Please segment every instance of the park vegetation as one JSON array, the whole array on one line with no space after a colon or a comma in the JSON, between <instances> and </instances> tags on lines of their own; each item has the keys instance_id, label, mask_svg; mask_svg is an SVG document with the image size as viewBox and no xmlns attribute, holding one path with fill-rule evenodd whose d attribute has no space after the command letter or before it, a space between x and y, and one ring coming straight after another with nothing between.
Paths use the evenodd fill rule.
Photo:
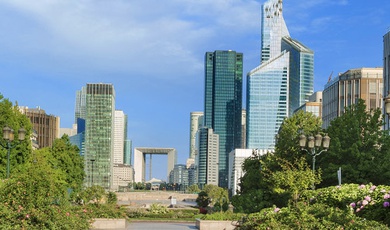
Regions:
<instances>
[{"instance_id":1,"label":"park vegetation","mask_svg":"<svg viewBox=\"0 0 390 230\"><path fill-rule=\"evenodd\" d=\"M89 229L92 219L101 217L120 218L125 217L125 210L117 206L115 193L107 192L99 186L95 186L87 188L83 188L84 170L83 160L77 147L71 144L67 135L54 141L52 147L42 148L38 150L32 150L30 139L23 141L13 141L10 151L10 177L6 178L7 148L0 148L0 229ZM26 130L26 137L30 136L32 132L32 126L28 118L21 113L9 100L0 95L0 127L9 126L15 131L22 127ZM7 146L2 138L1 146Z\"/></svg>"}]
</instances>

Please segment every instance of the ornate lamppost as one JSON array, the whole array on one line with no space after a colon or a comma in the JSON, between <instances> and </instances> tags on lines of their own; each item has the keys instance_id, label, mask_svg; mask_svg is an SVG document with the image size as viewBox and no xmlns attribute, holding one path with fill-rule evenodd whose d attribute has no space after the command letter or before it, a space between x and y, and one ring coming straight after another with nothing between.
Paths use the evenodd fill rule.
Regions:
<instances>
[{"instance_id":1,"label":"ornate lamppost","mask_svg":"<svg viewBox=\"0 0 390 230\"><path fill-rule=\"evenodd\" d=\"M90 159L92 166L92 175L91 173L92 178L90 179L92 179L91 184L91 186L93 186L93 182L94 170L94 165L95 159Z\"/></svg>"},{"instance_id":2,"label":"ornate lamppost","mask_svg":"<svg viewBox=\"0 0 390 230\"><path fill-rule=\"evenodd\" d=\"M312 169L314 174L315 172L315 167L316 157L318 156L323 152L327 151L329 147L330 141L330 137L326 134L324 137L320 134L315 135L314 138L311 134L308 138L306 136L302 134L299 138L299 144L302 150L306 151L308 154L312 156ZM314 188L314 183L313 185L313 190Z\"/></svg>"},{"instance_id":3,"label":"ornate lamppost","mask_svg":"<svg viewBox=\"0 0 390 230\"><path fill-rule=\"evenodd\" d=\"M6 178L9 178L10 172L10 150L16 146L11 144L14 140L14 130L13 130L7 126L6 125L3 129L3 138L6 142L6 144L4 146L1 142L0 144L3 148L7 149L7 167ZM18 131L18 139L19 141L23 141L25 138L26 131L24 128L20 128Z\"/></svg>"}]
</instances>

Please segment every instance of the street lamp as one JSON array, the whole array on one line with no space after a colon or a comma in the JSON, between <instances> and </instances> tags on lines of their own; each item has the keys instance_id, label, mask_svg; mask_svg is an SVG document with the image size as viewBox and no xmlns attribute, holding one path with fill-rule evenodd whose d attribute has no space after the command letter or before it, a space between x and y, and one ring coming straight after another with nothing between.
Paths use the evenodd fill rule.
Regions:
<instances>
[{"instance_id":1,"label":"street lamp","mask_svg":"<svg viewBox=\"0 0 390 230\"><path fill-rule=\"evenodd\" d=\"M14 130L13 130L7 126L6 125L3 129L3 138L6 142L6 145L0 144L3 148L7 149L7 169L6 178L9 178L10 170L10 152L11 148L16 147L10 144L14 141ZM18 139L19 141L23 141L25 138L26 131L24 128L20 128L18 131Z\"/></svg>"},{"instance_id":2,"label":"street lamp","mask_svg":"<svg viewBox=\"0 0 390 230\"><path fill-rule=\"evenodd\" d=\"M390 93L388 96L383 99L384 100L384 104L385 112L388 116L389 118L390 116ZM389 128L389 124L387 124L388 126Z\"/></svg>"},{"instance_id":3,"label":"street lamp","mask_svg":"<svg viewBox=\"0 0 390 230\"><path fill-rule=\"evenodd\" d=\"M327 134L323 137L322 135L318 134L314 137L311 135L307 138L306 136L302 134L299 138L299 144L302 150L306 151L309 155L311 155L313 160L312 163L312 169L314 174L315 172L315 166L316 156L320 155L323 152L328 150L330 142L330 138ZM306 147L306 141L307 143L307 148L309 149L304 148ZM322 144L322 150L320 150L321 146ZM314 190L314 186L313 184L313 188Z\"/></svg>"}]
</instances>

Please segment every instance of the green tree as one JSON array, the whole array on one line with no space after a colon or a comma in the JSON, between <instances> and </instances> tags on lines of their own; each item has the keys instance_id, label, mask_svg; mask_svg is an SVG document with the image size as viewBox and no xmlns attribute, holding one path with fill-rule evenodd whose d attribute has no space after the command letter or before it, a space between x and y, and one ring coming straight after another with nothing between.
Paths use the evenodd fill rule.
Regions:
<instances>
[{"instance_id":1,"label":"green tree","mask_svg":"<svg viewBox=\"0 0 390 230\"><path fill-rule=\"evenodd\" d=\"M286 205L289 197L288 193L277 193L275 190L275 185L270 178L271 176L276 177L276 175L281 176L287 169L286 167L293 165L303 157L306 159L306 162L311 162L311 157L306 152L302 151L299 145L299 138L300 134L313 135L321 132L321 120L311 113L307 113L299 111L291 117L284 120L279 130L276 140L275 150L273 153L269 152L267 154L261 155L254 151L252 155L244 161L243 166L244 175L239 181L240 189L237 195L232 197L232 203L236 211L250 213L259 211L263 208L270 207L274 204L281 206ZM281 188L288 188L285 186L290 186L285 179L284 181L286 184L277 185ZM294 172L290 166L290 173ZM305 183L305 180L298 183Z\"/></svg>"},{"instance_id":2,"label":"green tree","mask_svg":"<svg viewBox=\"0 0 390 230\"><path fill-rule=\"evenodd\" d=\"M303 156L307 157L307 162L310 163L311 158L306 152L302 151L299 145L299 136L302 134L307 135L314 135L321 133L322 129L321 127L322 123L321 119L315 116L314 114L300 110L292 116L284 120L279 130L278 134L276 138L276 142L274 155L280 158L288 161L292 163L295 162Z\"/></svg>"},{"instance_id":3,"label":"green tree","mask_svg":"<svg viewBox=\"0 0 390 230\"><path fill-rule=\"evenodd\" d=\"M215 185L210 184L206 184L203 190L207 195L208 199L209 198L211 206L213 206L215 211L226 211L228 208L229 201L228 192L226 189L219 187Z\"/></svg>"},{"instance_id":4,"label":"green tree","mask_svg":"<svg viewBox=\"0 0 390 230\"><path fill-rule=\"evenodd\" d=\"M70 143L69 137L66 134L59 139L56 139L53 144L53 145L50 149L51 156L55 159L52 161L53 167L61 169L65 173L66 177L66 181L69 187L76 191L80 191L83 185L83 181L85 176L84 165L83 158L79 155L79 151L78 147Z\"/></svg>"},{"instance_id":5,"label":"green tree","mask_svg":"<svg viewBox=\"0 0 390 230\"><path fill-rule=\"evenodd\" d=\"M0 93L0 127L1 131L5 126L7 126L14 130L15 141L12 142L12 147L10 151L10 177L14 176L14 172L18 172L25 171L24 163L28 162L31 155L31 142L28 140L32 132L32 126L30 120L24 115L20 112L18 108L11 103L8 99L5 99ZM5 178L6 176L7 154L7 150L4 148L0 148L0 177ZM26 136L24 141L18 142L18 130L23 127L26 131ZM6 146L6 142L0 137L1 145Z\"/></svg>"},{"instance_id":6,"label":"green tree","mask_svg":"<svg viewBox=\"0 0 390 230\"><path fill-rule=\"evenodd\" d=\"M332 138L328 152L323 154L318 160L318 164L323 170L323 182L320 186L328 186L338 184L336 173L339 168L341 168L342 174L342 183L358 183L360 184L371 182L375 184L389 184L390 178L390 171L389 173L390 164L387 160L390 156L390 145L388 132L382 132L383 121L381 111L378 109L367 111L366 106L363 100L359 100L358 103L347 108L341 116L333 120L327 130L328 135Z\"/></svg>"},{"instance_id":7,"label":"green tree","mask_svg":"<svg viewBox=\"0 0 390 230\"><path fill-rule=\"evenodd\" d=\"M187 188L187 192L190 193L198 193L202 190L200 190L198 185L196 184L194 184L192 185Z\"/></svg>"}]
</instances>

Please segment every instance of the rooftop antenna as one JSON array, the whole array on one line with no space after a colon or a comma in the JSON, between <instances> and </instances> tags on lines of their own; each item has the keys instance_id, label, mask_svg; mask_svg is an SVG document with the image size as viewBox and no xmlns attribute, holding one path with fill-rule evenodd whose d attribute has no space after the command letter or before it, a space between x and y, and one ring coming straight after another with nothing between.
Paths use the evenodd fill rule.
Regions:
<instances>
[{"instance_id":1,"label":"rooftop antenna","mask_svg":"<svg viewBox=\"0 0 390 230\"><path fill-rule=\"evenodd\" d=\"M327 81L328 84L332 79L332 77L333 71L332 71L328 79L328 83Z\"/></svg>"}]
</instances>

